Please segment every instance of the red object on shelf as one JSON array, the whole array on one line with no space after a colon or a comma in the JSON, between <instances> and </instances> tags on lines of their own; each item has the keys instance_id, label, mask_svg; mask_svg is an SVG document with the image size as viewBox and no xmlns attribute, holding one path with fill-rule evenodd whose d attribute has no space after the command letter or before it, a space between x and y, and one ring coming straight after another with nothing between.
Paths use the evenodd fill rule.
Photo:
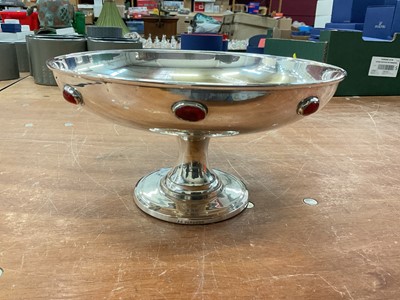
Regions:
<instances>
[{"instance_id":1,"label":"red object on shelf","mask_svg":"<svg viewBox=\"0 0 400 300\"><path fill-rule=\"evenodd\" d=\"M34 30L39 29L39 23L38 14L37 12L33 12L29 17L25 11L0 11L0 15L3 21L7 19L18 19L21 25L28 25L30 26L30 30Z\"/></svg>"},{"instance_id":2,"label":"red object on shelf","mask_svg":"<svg viewBox=\"0 0 400 300\"><path fill-rule=\"evenodd\" d=\"M137 0L137 6L140 7L147 7L148 11L152 10L158 7L158 2L154 0Z\"/></svg>"},{"instance_id":3,"label":"red object on shelf","mask_svg":"<svg viewBox=\"0 0 400 300\"><path fill-rule=\"evenodd\" d=\"M194 5L194 12L204 12L205 9L204 2L195 2Z\"/></svg>"}]
</instances>

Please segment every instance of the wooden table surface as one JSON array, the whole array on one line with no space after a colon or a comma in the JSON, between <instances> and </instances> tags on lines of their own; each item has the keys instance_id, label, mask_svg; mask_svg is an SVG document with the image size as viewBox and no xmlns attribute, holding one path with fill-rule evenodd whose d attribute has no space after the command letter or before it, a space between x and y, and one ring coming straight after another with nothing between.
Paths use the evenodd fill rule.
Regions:
<instances>
[{"instance_id":1,"label":"wooden table surface","mask_svg":"<svg viewBox=\"0 0 400 300\"><path fill-rule=\"evenodd\" d=\"M0 91L0 266L3 271L0 280L0 299L400 299L400 97L335 98L320 112L297 123L272 132L213 139L210 145L210 165L232 173L243 179L250 191L250 200L255 205L231 220L209 225L176 225L157 220L142 213L132 202L132 191L136 181L149 172L161 167L172 166L177 158L177 146L175 138L136 130L115 125L64 101L57 87L35 85L30 76ZM311 206L303 203L303 198L315 198L319 205Z\"/></svg>"}]
</instances>

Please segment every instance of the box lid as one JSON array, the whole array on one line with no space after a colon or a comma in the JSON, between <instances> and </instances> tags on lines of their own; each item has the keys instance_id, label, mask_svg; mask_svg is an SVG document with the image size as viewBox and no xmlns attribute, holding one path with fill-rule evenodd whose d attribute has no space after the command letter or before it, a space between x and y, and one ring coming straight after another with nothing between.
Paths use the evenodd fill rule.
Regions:
<instances>
[{"instance_id":1,"label":"box lid","mask_svg":"<svg viewBox=\"0 0 400 300\"><path fill-rule=\"evenodd\" d=\"M363 30L363 36L375 38L387 39L391 39L391 34L392 22L395 10L395 6L371 6L367 8Z\"/></svg>"}]
</instances>

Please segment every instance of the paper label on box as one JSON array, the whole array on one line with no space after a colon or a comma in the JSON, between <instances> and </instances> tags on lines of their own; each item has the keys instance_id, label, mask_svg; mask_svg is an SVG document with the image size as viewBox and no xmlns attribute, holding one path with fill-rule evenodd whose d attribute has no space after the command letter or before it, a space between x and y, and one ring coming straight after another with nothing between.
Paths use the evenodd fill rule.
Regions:
<instances>
[{"instance_id":1,"label":"paper label on box","mask_svg":"<svg viewBox=\"0 0 400 300\"><path fill-rule=\"evenodd\" d=\"M371 62L368 75L370 76L383 77L397 77L399 67L400 63L400 58L382 57L373 56L371 60Z\"/></svg>"}]
</instances>

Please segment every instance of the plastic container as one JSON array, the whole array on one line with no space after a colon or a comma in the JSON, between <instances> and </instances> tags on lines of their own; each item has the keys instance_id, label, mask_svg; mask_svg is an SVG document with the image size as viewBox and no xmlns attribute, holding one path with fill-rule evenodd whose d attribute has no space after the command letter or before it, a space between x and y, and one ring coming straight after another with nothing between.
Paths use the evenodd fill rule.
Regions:
<instances>
[{"instance_id":1,"label":"plastic container","mask_svg":"<svg viewBox=\"0 0 400 300\"><path fill-rule=\"evenodd\" d=\"M224 51L223 34L181 34L181 49L186 50L201 50L220 51Z\"/></svg>"},{"instance_id":2,"label":"plastic container","mask_svg":"<svg viewBox=\"0 0 400 300\"><path fill-rule=\"evenodd\" d=\"M1 60L0 77L0 81L5 80L9 80L18 79L19 77L19 73L17 56L15 44L10 42L0 42L0 55L3 59Z\"/></svg>"},{"instance_id":3,"label":"plastic container","mask_svg":"<svg viewBox=\"0 0 400 300\"><path fill-rule=\"evenodd\" d=\"M11 33L21 32L21 25L19 24L9 24L3 23L2 22L1 27L2 32L6 32Z\"/></svg>"},{"instance_id":4,"label":"plastic container","mask_svg":"<svg viewBox=\"0 0 400 300\"><path fill-rule=\"evenodd\" d=\"M122 28L118 27L100 26L93 25L91 26L87 26L86 28L88 37L99 38L122 38Z\"/></svg>"},{"instance_id":5,"label":"plastic container","mask_svg":"<svg viewBox=\"0 0 400 300\"><path fill-rule=\"evenodd\" d=\"M132 20L134 21L127 21L126 24L128 28L131 32L136 32L140 34L144 34L144 22L142 21L136 20Z\"/></svg>"},{"instance_id":6,"label":"plastic container","mask_svg":"<svg viewBox=\"0 0 400 300\"><path fill-rule=\"evenodd\" d=\"M29 59L27 48L27 44L26 41L16 41L15 44L18 62L18 66L19 72L30 72Z\"/></svg>"},{"instance_id":7,"label":"plastic container","mask_svg":"<svg viewBox=\"0 0 400 300\"><path fill-rule=\"evenodd\" d=\"M34 78L34 82L37 84L46 85L56 85L56 82L52 72L47 67L46 62L47 60L56 56L68 54L76 52L82 52L87 50L87 45L86 38L79 36L48 35L47 35L30 35L26 36L28 51L30 59L30 66L31 74Z\"/></svg>"},{"instance_id":8,"label":"plastic container","mask_svg":"<svg viewBox=\"0 0 400 300\"><path fill-rule=\"evenodd\" d=\"M73 27L76 33L81 34L83 34L82 35L86 33L85 18L85 14L79 11L78 11L76 12L75 13L75 18L73 22Z\"/></svg>"},{"instance_id":9,"label":"plastic container","mask_svg":"<svg viewBox=\"0 0 400 300\"><path fill-rule=\"evenodd\" d=\"M38 14L37 12L33 12L32 14L28 16L26 12L27 11L10 11L4 10L6 11L0 11L0 15L3 21L7 19L18 19L20 24L23 25L29 25L31 31L33 31L39 29L39 23Z\"/></svg>"},{"instance_id":10,"label":"plastic container","mask_svg":"<svg viewBox=\"0 0 400 300\"><path fill-rule=\"evenodd\" d=\"M120 38L88 38L87 43L88 51L106 50L123 49L143 49L142 44L141 42L130 39Z\"/></svg>"}]
</instances>

